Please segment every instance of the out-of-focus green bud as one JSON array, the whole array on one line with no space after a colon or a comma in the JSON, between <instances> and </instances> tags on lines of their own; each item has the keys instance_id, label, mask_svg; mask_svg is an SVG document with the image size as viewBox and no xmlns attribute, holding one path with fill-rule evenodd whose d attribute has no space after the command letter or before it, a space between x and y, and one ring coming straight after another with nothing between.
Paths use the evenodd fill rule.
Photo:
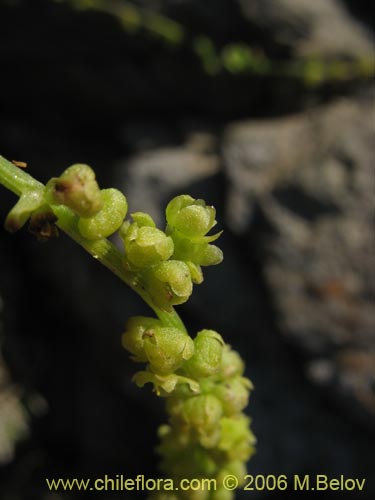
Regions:
<instances>
[{"instance_id":1,"label":"out-of-focus green bud","mask_svg":"<svg viewBox=\"0 0 375 500\"><path fill-rule=\"evenodd\" d=\"M134 223L129 226L124 239L124 242L126 257L132 266L140 269L148 267L162 261L168 260L172 256L174 247L173 240L162 231L154 227L148 226L143 226L139 227L138 223Z\"/></svg>"},{"instance_id":2,"label":"out-of-focus green bud","mask_svg":"<svg viewBox=\"0 0 375 500\"><path fill-rule=\"evenodd\" d=\"M231 349L230 346L226 344L224 347L220 369L220 376L224 379L230 378L239 375L243 375L244 371L244 363L240 356L236 351Z\"/></svg>"},{"instance_id":3,"label":"out-of-focus green bud","mask_svg":"<svg viewBox=\"0 0 375 500\"><path fill-rule=\"evenodd\" d=\"M217 464L209 451L201 446L196 440L191 440L191 432L185 432L180 427L173 430L168 426L165 434L158 434L161 439L161 443L157 450L163 457L160 469L172 476L183 478L214 477L217 470Z\"/></svg>"},{"instance_id":4,"label":"out-of-focus green bud","mask_svg":"<svg viewBox=\"0 0 375 500\"><path fill-rule=\"evenodd\" d=\"M237 478L239 488L245 484L247 471L245 463L239 460L234 460L236 461L227 462L224 467L219 473L216 478L218 484L223 484L223 479L228 475L233 475Z\"/></svg>"},{"instance_id":5,"label":"out-of-focus green bud","mask_svg":"<svg viewBox=\"0 0 375 500\"><path fill-rule=\"evenodd\" d=\"M167 206L166 211L166 217L168 225L171 231L177 231L186 237L193 239L196 238L201 239L216 223L215 217L216 212L213 206L207 206L203 200L196 200L188 195L181 195L172 199Z\"/></svg>"},{"instance_id":6,"label":"out-of-focus green bud","mask_svg":"<svg viewBox=\"0 0 375 500\"><path fill-rule=\"evenodd\" d=\"M203 330L199 332L194 340L195 352L191 359L184 364L184 371L189 375L197 379L213 375L219 371L222 357L224 342L221 336L216 332L212 330Z\"/></svg>"},{"instance_id":7,"label":"out-of-focus green bud","mask_svg":"<svg viewBox=\"0 0 375 500\"><path fill-rule=\"evenodd\" d=\"M213 392L221 402L223 407L224 415L231 416L239 413L247 406L249 397L249 391L252 387L250 380L246 378L238 376L216 385Z\"/></svg>"},{"instance_id":8,"label":"out-of-focus green bud","mask_svg":"<svg viewBox=\"0 0 375 500\"><path fill-rule=\"evenodd\" d=\"M192 443L189 434L185 432L180 428L173 427L170 425L163 424L165 425L160 426L158 430L158 434L161 441L157 451L164 450L168 450L169 457L175 457L173 456L184 454L188 449L190 453L194 447L195 449L195 443ZM178 385L177 390L182 386ZM168 396L167 401L168 401L170 396Z\"/></svg>"},{"instance_id":9,"label":"out-of-focus green bud","mask_svg":"<svg viewBox=\"0 0 375 500\"><path fill-rule=\"evenodd\" d=\"M154 373L150 371L139 371L134 375L133 380L139 387L143 387L147 383L152 383L154 387L154 390L158 396L167 396L174 391L178 384L187 384L193 393L199 393L200 390L199 385L196 381L187 377L182 376L174 374L160 375Z\"/></svg>"},{"instance_id":10,"label":"out-of-focus green bud","mask_svg":"<svg viewBox=\"0 0 375 500\"><path fill-rule=\"evenodd\" d=\"M156 305L162 309L166 310L170 310L171 306L181 304L187 301L192 292L192 280L189 268L183 261L169 260L155 265L145 272L145 280L147 284L147 288Z\"/></svg>"},{"instance_id":11,"label":"out-of-focus green bud","mask_svg":"<svg viewBox=\"0 0 375 500\"><path fill-rule=\"evenodd\" d=\"M144 338L145 332L152 331L160 326L160 321L156 319L139 316L129 318L127 322L125 332L122 336L122 346L126 349L133 355L133 360L139 362L147 362L148 358L145 352L144 345Z\"/></svg>"},{"instance_id":12,"label":"out-of-focus green bud","mask_svg":"<svg viewBox=\"0 0 375 500\"><path fill-rule=\"evenodd\" d=\"M112 234L119 229L127 213L128 205L126 198L119 190L112 188L101 190L101 196L103 204L102 208L94 216L87 218L81 217L78 222L78 228L82 236L90 240L94 240L104 238Z\"/></svg>"},{"instance_id":13,"label":"out-of-focus green bud","mask_svg":"<svg viewBox=\"0 0 375 500\"><path fill-rule=\"evenodd\" d=\"M194 352L194 342L187 334L176 328L170 327L157 327L146 331L143 335L144 341L144 349L151 368L153 372L164 375L171 373L181 366L183 362L191 358Z\"/></svg>"},{"instance_id":14,"label":"out-of-focus green bud","mask_svg":"<svg viewBox=\"0 0 375 500\"><path fill-rule=\"evenodd\" d=\"M199 435L209 435L216 430L220 419L223 413L222 406L219 400L214 395L208 394L200 394L202 395L193 396L184 401L184 404L178 417L184 424L198 432Z\"/></svg>"},{"instance_id":15,"label":"out-of-focus green bud","mask_svg":"<svg viewBox=\"0 0 375 500\"><path fill-rule=\"evenodd\" d=\"M168 398L166 402L166 407L167 413L171 416L177 416L181 413L184 401L192 396L192 393L190 389L187 385L179 385L175 390Z\"/></svg>"},{"instance_id":16,"label":"out-of-focus green bud","mask_svg":"<svg viewBox=\"0 0 375 500\"><path fill-rule=\"evenodd\" d=\"M249 427L250 419L243 414L232 417L223 417L220 421L220 439L218 443L218 449L227 454L229 462L237 460L246 461L254 454L255 450L254 446L256 442L256 440Z\"/></svg>"},{"instance_id":17,"label":"out-of-focus green bud","mask_svg":"<svg viewBox=\"0 0 375 500\"><path fill-rule=\"evenodd\" d=\"M208 450L201 447L197 445L195 453L195 461L198 465L200 475L204 477L212 477L214 473L215 473L217 469L217 465L214 459Z\"/></svg>"},{"instance_id":18,"label":"out-of-focus green bud","mask_svg":"<svg viewBox=\"0 0 375 500\"><path fill-rule=\"evenodd\" d=\"M85 217L91 217L100 211L103 205L103 202L100 190L96 180L94 171L87 165L83 164L75 164L65 170L59 178L52 178L47 184L45 192L45 198L48 204L61 204L69 207L80 216Z\"/></svg>"},{"instance_id":19,"label":"out-of-focus green bud","mask_svg":"<svg viewBox=\"0 0 375 500\"><path fill-rule=\"evenodd\" d=\"M184 403L185 400L183 399L179 396L175 396L175 393L179 390L175 390L173 394L167 398L166 405L166 409L168 414L173 418L177 417L181 415Z\"/></svg>"}]
</instances>

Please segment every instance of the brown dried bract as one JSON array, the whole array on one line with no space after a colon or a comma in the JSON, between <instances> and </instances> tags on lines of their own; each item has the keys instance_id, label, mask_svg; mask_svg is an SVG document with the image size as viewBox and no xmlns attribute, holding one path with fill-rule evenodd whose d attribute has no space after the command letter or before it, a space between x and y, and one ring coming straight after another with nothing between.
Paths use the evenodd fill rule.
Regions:
<instances>
[{"instance_id":1,"label":"brown dried bract","mask_svg":"<svg viewBox=\"0 0 375 500\"><path fill-rule=\"evenodd\" d=\"M57 219L56 215L49 211L41 211L33 214L30 220L29 228L29 232L36 236L39 241L47 241L58 236L58 229L56 225Z\"/></svg>"},{"instance_id":2,"label":"brown dried bract","mask_svg":"<svg viewBox=\"0 0 375 500\"><path fill-rule=\"evenodd\" d=\"M27 163L22 161L12 160L12 163L16 166L20 168L27 168Z\"/></svg>"}]
</instances>

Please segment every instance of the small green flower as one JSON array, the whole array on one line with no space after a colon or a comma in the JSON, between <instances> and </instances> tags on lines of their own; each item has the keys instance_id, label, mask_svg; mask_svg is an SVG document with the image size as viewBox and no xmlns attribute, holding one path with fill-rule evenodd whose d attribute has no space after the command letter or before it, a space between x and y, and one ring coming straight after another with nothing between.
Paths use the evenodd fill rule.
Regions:
<instances>
[{"instance_id":1,"label":"small green flower","mask_svg":"<svg viewBox=\"0 0 375 500\"><path fill-rule=\"evenodd\" d=\"M218 443L218 449L225 453L230 461L239 460L246 461L254 454L255 450L254 446L256 442L255 438L249 427L250 420L244 413L233 417L222 417L220 421L220 439Z\"/></svg>"},{"instance_id":2,"label":"small green flower","mask_svg":"<svg viewBox=\"0 0 375 500\"><path fill-rule=\"evenodd\" d=\"M136 269L143 269L162 261L168 260L172 256L174 248L173 240L162 231L156 228L154 224L152 226L150 221L144 217L140 217L141 213L131 216L140 222L133 223L128 227L124 236L124 243L126 258L130 265ZM148 214L141 214L146 216Z\"/></svg>"},{"instance_id":3,"label":"small green flower","mask_svg":"<svg viewBox=\"0 0 375 500\"><path fill-rule=\"evenodd\" d=\"M192 274L194 283L200 283L204 280L199 266L206 266L219 264L223 259L222 251L216 246L210 244L220 236L221 232L211 236L205 236L216 224L215 216L216 214L214 207L207 206L203 200L196 200L188 195L181 195L171 200L166 209L167 226L166 233L172 237L174 244L174 249L173 258L187 262L191 266L196 266Z\"/></svg>"},{"instance_id":4,"label":"small green flower","mask_svg":"<svg viewBox=\"0 0 375 500\"><path fill-rule=\"evenodd\" d=\"M184 364L184 371L191 376L197 379L210 376L218 373L221 365L224 342L221 336L216 332L212 330L203 330L199 332L194 340L195 352L191 359Z\"/></svg>"},{"instance_id":5,"label":"small green flower","mask_svg":"<svg viewBox=\"0 0 375 500\"><path fill-rule=\"evenodd\" d=\"M243 361L240 356L235 350L231 349L229 345L226 344L223 350L221 363L220 368L220 374L221 378L225 379L233 377L237 375L243 375L245 367Z\"/></svg>"},{"instance_id":6,"label":"small green flower","mask_svg":"<svg viewBox=\"0 0 375 500\"><path fill-rule=\"evenodd\" d=\"M158 374L165 375L173 372L179 368L183 362L191 358L194 352L194 342L188 335L176 328L168 327L158 327L145 331L143 335L144 343L144 350L152 371Z\"/></svg>"},{"instance_id":7,"label":"small green flower","mask_svg":"<svg viewBox=\"0 0 375 500\"><path fill-rule=\"evenodd\" d=\"M127 322L125 332L122 336L122 346L126 349L133 355L133 360L137 362L147 362L148 358L145 352L144 345L144 336L145 332L155 329L161 325L160 321L156 319L139 316L129 318Z\"/></svg>"},{"instance_id":8,"label":"small green flower","mask_svg":"<svg viewBox=\"0 0 375 500\"><path fill-rule=\"evenodd\" d=\"M188 195L181 195L172 199L167 206L166 211L166 216L168 225L171 229L179 232L185 236L192 239L197 238L201 238L209 232L216 223L215 217L216 212L213 206L207 206L203 200L196 200Z\"/></svg>"},{"instance_id":9,"label":"small green flower","mask_svg":"<svg viewBox=\"0 0 375 500\"><path fill-rule=\"evenodd\" d=\"M119 190L112 188L101 190L101 197L103 204L102 208L94 215L90 217L81 217L78 222L78 228L82 236L90 240L105 238L112 234L119 229L126 215L128 207L127 201L124 195Z\"/></svg>"},{"instance_id":10,"label":"small green flower","mask_svg":"<svg viewBox=\"0 0 375 500\"><path fill-rule=\"evenodd\" d=\"M90 217L96 214L103 207L103 202L100 190L96 180L94 171L88 165L82 164L75 164L65 170L59 178L53 178L46 184L45 197L48 204L61 204L67 206L77 213L79 216Z\"/></svg>"},{"instance_id":11,"label":"small green flower","mask_svg":"<svg viewBox=\"0 0 375 500\"><path fill-rule=\"evenodd\" d=\"M224 382L216 385L213 391L215 395L222 403L224 414L228 416L234 415L239 413L247 406L249 398L249 391L252 387L251 381L246 378L237 376L227 380Z\"/></svg>"},{"instance_id":12,"label":"small green flower","mask_svg":"<svg viewBox=\"0 0 375 500\"><path fill-rule=\"evenodd\" d=\"M176 328L163 326L160 320L138 316L128 319L126 332L122 336L122 345L133 354L133 360L140 362L148 362L152 371L156 374L165 375L170 374L180 367L182 363L190 358L194 352L194 342L187 334Z\"/></svg>"},{"instance_id":13,"label":"small green flower","mask_svg":"<svg viewBox=\"0 0 375 500\"><path fill-rule=\"evenodd\" d=\"M181 304L187 301L191 294L193 285L189 268L184 262L176 260L169 260L157 264L144 272L144 279L147 289L156 305L162 309L166 310L170 310L171 306Z\"/></svg>"},{"instance_id":14,"label":"small green flower","mask_svg":"<svg viewBox=\"0 0 375 500\"><path fill-rule=\"evenodd\" d=\"M185 400L181 408L181 412L177 417L182 423L184 425L195 430L200 436L211 435L217 428L219 421L223 414L222 406L218 398L211 394L201 394L199 395L193 396Z\"/></svg>"}]
</instances>

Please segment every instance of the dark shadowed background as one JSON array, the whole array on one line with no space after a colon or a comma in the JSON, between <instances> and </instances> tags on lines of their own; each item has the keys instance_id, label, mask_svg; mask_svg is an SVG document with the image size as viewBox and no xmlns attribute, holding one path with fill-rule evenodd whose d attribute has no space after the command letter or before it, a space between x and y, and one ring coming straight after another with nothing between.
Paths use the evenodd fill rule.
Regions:
<instances>
[{"instance_id":1,"label":"dark shadowed background","mask_svg":"<svg viewBox=\"0 0 375 500\"><path fill-rule=\"evenodd\" d=\"M96 171L101 187L120 187L127 195L131 211L149 211L163 226L163 208L172 196L185 192L217 206L224 264L207 270L204 284L196 287L190 302L178 308L192 335L201 328L216 329L243 356L255 388L248 409L258 441L257 453L248 465L250 474L304 474L366 479L364 493L319 492L318 498L374 498L375 344L375 256L374 233L375 205L374 13L372 0L169 0L107 1L0 0L0 155L28 163L28 171L43 183L75 162L89 163ZM57 500L91 498L91 494L48 492L44 477L157 476L156 427L164 421L163 404L147 387L141 391L130 380L137 368L119 344L127 317L151 312L116 278L65 236L44 244L37 242L25 229L13 236L0 229L0 498L6 500ZM292 498L298 493L290 492L238 492L238 499ZM2 222L16 198L0 187L0 218ZM97 498L142 498L142 494L121 493Z\"/></svg>"}]
</instances>

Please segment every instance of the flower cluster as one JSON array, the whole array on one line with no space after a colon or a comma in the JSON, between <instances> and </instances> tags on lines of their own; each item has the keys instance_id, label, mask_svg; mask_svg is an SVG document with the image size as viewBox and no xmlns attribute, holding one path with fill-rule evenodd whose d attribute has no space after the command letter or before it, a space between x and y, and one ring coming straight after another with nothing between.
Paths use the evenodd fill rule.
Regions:
<instances>
[{"instance_id":1,"label":"flower cluster","mask_svg":"<svg viewBox=\"0 0 375 500\"><path fill-rule=\"evenodd\" d=\"M142 317L134 317L129 320L122 338L123 345L132 355L134 361L145 364L144 369L135 374L134 380L139 387L151 382L158 395L166 398L169 422L159 429L161 443L158 450L162 458L161 470L174 479L208 477L217 479L217 484L221 484L220 478L228 474L235 474L241 486L245 473L245 464L254 451L255 439L249 428L249 418L243 413L252 387L251 382L243 376L245 366L238 354L225 344L220 334L212 330L201 330L193 341L187 333L175 327L166 327L160 320ZM223 258L221 250L211 243L219 237L221 233L210 236L206 235L216 224L214 208L187 195L180 195L171 200L166 209L166 232L156 228L150 215L139 212L132 215L132 222L125 222L120 232L125 247L125 264L127 269L136 273L155 304L162 309L167 310L174 305L185 302L192 292L193 283L199 284L203 281L202 266L218 264ZM171 495L165 491L157 495L161 499L170 500L187 498L227 500L233 497L233 492L219 489L215 492L197 492L189 491Z\"/></svg>"},{"instance_id":2,"label":"flower cluster","mask_svg":"<svg viewBox=\"0 0 375 500\"><path fill-rule=\"evenodd\" d=\"M127 200L119 190L113 188L107 189L100 189L96 180L94 171L87 164L74 164L65 170L60 177L50 179L44 189L40 189L41 184L36 185L37 189L27 189L21 195L17 203L8 214L5 225L6 229L11 232L17 231L30 219L29 230L41 240L45 240L57 235L56 223L58 219L54 212L57 207L65 206L72 210L77 217L77 225L80 235L87 240L96 240L105 238L119 229L126 215L128 208Z\"/></svg>"},{"instance_id":3,"label":"flower cluster","mask_svg":"<svg viewBox=\"0 0 375 500\"><path fill-rule=\"evenodd\" d=\"M220 479L228 474L235 474L241 486L246 473L245 464L254 451L255 439L249 428L250 419L242 412L248 402L249 394L252 387L250 380L244 377L244 365L239 355L226 344L218 333L212 330L201 330L193 341L187 334L175 328L165 328L159 320L142 317L133 317L128 321L126 330L122 338L123 346L131 352L134 361L147 364L144 371L137 372L133 380L140 386L151 382L157 394L166 397L169 422L158 430L161 441L158 451L162 457L161 468L168 476L178 480L185 478L216 478L217 484L221 484ZM214 493L199 491L199 500L218 499L233 499L233 493L219 489ZM163 492L160 498L173 500L175 498L194 498L198 493L189 490L179 496L168 496L168 492Z\"/></svg>"},{"instance_id":4,"label":"flower cluster","mask_svg":"<svg viewBox=\"0 0 375 500\"><path fill-rule=\"evenodd\" d=\"M193 283L200 284L203 280L201 266L215 265L222 261L222 253L220 249L209 243L219 237L221 233L211 236L205 236L216 223L215 218L215 209L206 205L202 200L197 200L187 195L182 195L174 198L168 205L166 209L167 228L165 233L157 228L153 220L148 214L140 212L132 214L132 222L125 222L122 227L120 233L124 243L125 253L125 266L131 271L137 272L140 280L150 295L154 303L161 309L170 310L172 306L186 302L192 293Z\"/></svg>"},{"instance_id":5,"label":"flower cluster","mask_svg":"<svg viewBox=\"0 0 375 500\"><path fill-rule=\"evenodd\" d=\"M52 207L55 205L65 205L74 211L78 217L78 228L81 235L88 240L95 240L105 238L109 236L119 229L127 213L128 205L126 198L119 190L113 188L105 189L100 189L98 185L93 171L88 165L82 164L75 164L65 170L63 174L57 178L52 178L47 184L45 192L45 199Z\"/></svg>"},{"instance_id":6,"label":"flower cluster","mask_svg":"<svg viewBox=\"0 0 375 500\"><path fill-rule=\"evenodd\" d=\"M188 195L180 195L171 200L167 206L166 211L167 226L166 231L172 238L174 243L174 250L173 257L186 262L191 272L193 282L200 284L203 280L201 266L215 265L221 263L223 259L222 251L216 246L209 244L221 236L221 232L207 237L207 233L217 224L215 219L216 213L215 208L211 206L207 206L203 200L196 200Z\"/></svg>"}]
</instances>

